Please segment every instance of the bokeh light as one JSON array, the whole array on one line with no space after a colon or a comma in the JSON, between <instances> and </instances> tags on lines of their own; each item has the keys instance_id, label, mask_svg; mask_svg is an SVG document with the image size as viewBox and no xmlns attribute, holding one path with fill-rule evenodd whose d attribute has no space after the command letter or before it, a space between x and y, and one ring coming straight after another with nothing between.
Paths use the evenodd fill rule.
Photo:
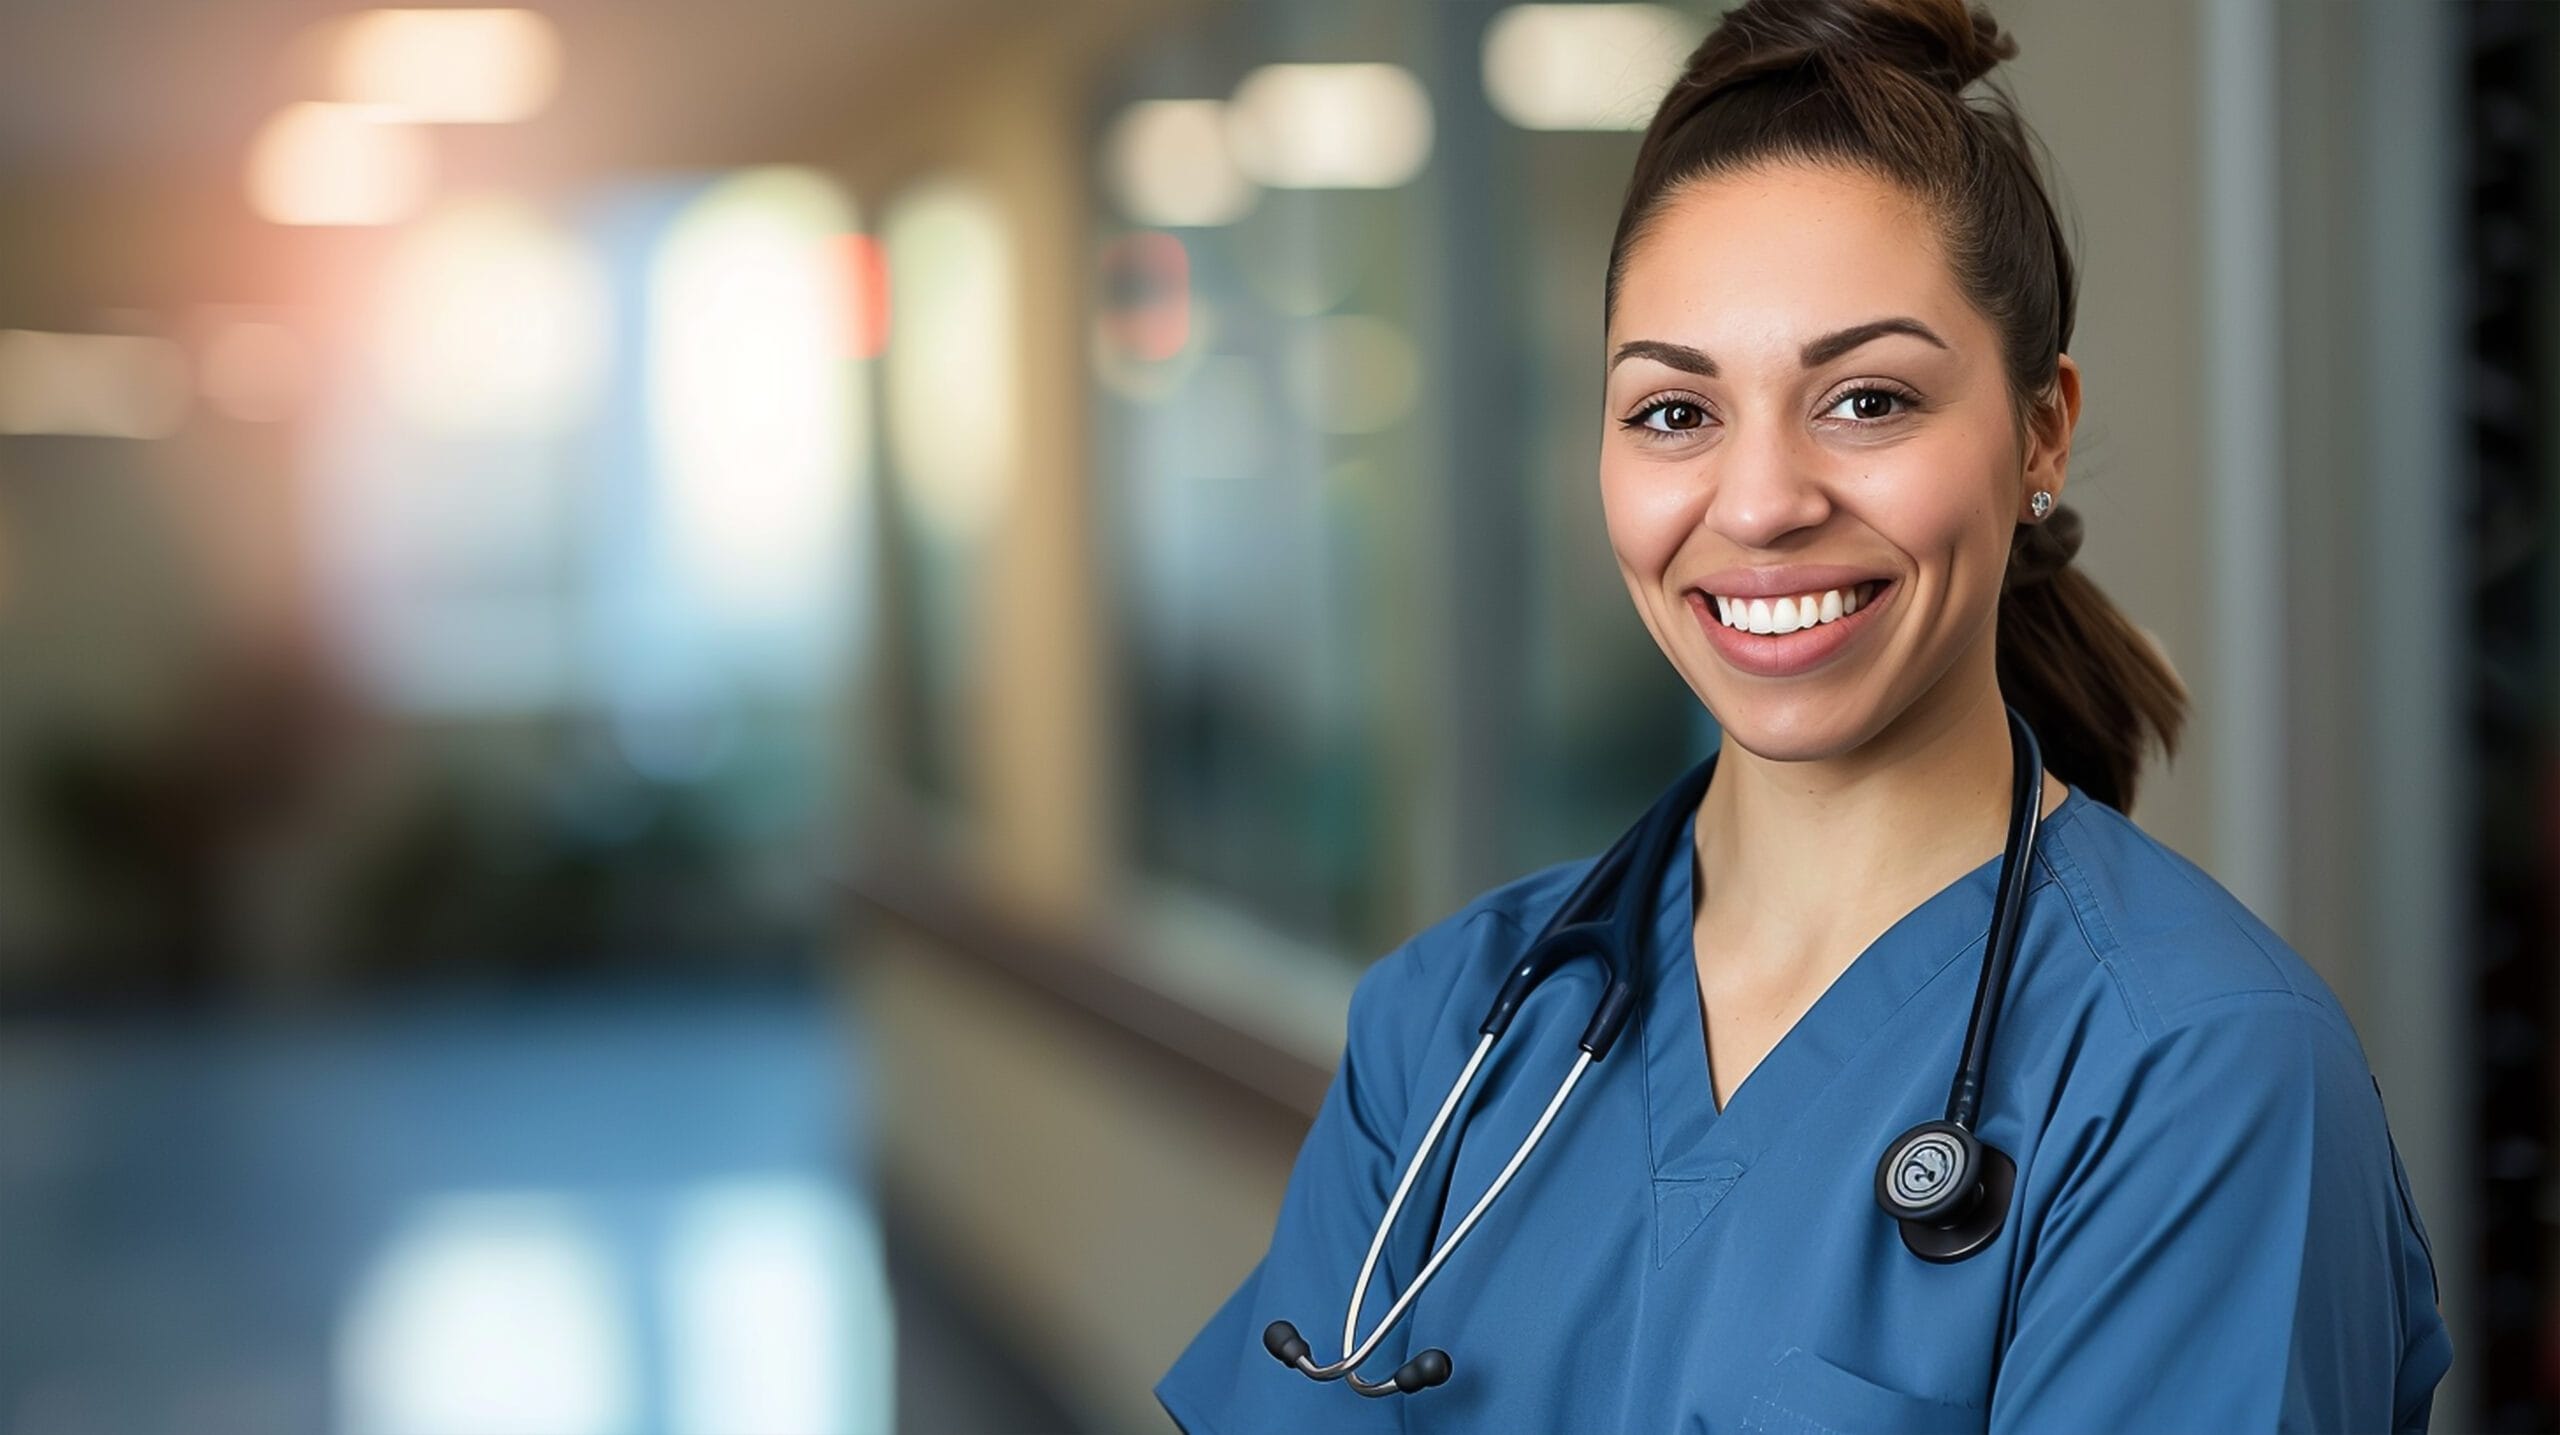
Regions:
<instances>
[{"instance_id":1,"label":"bokeh light","mask_svg":"<svg viewBox=\"0 0 2560 1435\"><path fill-rule=\"evenodd\" d=\"M1700 32L1697 22L1669 7L1645 4L1521 4L1502 11L1487 29L1481 55L1486 94L1496 111L1516 125L1537 130L1642 131Z\"/></svg>"},{"instance_id":2,"label":"bokeh light","mask_svg":"<svg viewBox=\"0 0 2560 1435\"><path fill-rule=\"evenodd\" d=\"M1002 218L985 193L960 179L933 180L900 201L883 224L897 325L886 360L890 452L904 491L926 531L961 542L985 530L1004 500L1014 455L1018 399L1015 272Z\"/></svg>"},{"instance_id":3,"label":"bokeh light","mask_svg":"<svg viewBox=\"0 0 2560 1435\"><path fill-rule=\"evenodd\" d=\"M891 321L890 292L885 249L874 235L856 233L842 236L842 251L847 273L849 313L846 317L846 354L858 359L879 358L886 350Z\"/></svg>"},{"instance_id":4,"label":"bokeh light","mask_svg":"<svg viewBox=\"0 0 2560 1435\"><path fill-rule=\"evenodd\" d=\"M353 1435L612 1435L627 1429L637 1397L632 1336L620 1319L627 1297L617 1286L610 1258L574 1202L535 1193L436 1197L398 1234L353 1299L341 1337L339 1371L342 1429Z\"/></svg>"},{"instance_id":5,"label":"bokeh light","mask_svg":"<svg viewBox=\"0 0 2560 1435\"><path fill-rule=\"evenodd\" d=\"M734 1179L688 1195L669 1232L665 1279L672 1326L670 1425L675 1435L766 1435L770 1432L887 1432L891 1427L893 1317L877 1294L886 1287L877 1229L835 1190L806 1178ZM848 1301L857 1292L872 1299Z\"/></svg>"},{"instance_id":6,"label":"bokeh light","mask_svg":"<svg viewBox=\"0 0 2560 1435\"><path fill-rule=\"evenodd\" d=\"M1141 363L1160 363L1179 355L1190 342L1192 302L1189 255L1178 236L1158 231L1143 231L1117 237L1103 247L1099 260L1101 288L1098 319L1104 341L1117 356Z\"/></svg>"},{"instance_id":7,"label":"bokeh light","mask_svg":"<svg viewBox=\"0 0 2560 1435\"><path fill-rule=\"evenodd\" d=\"M593 399L609 335L606 300L593 260L579 245L536 212L515 202L492 199L454 205L402 237L385 273L377 359L386 395L397 412L427 431L450 433L558 432L582 416Z\"/></svg>"},{"instance_id":8,"label":"bokeh light","mask_svg":"<svg viewBox=\"0 0 2560 1435\"><path fill-rule=\"evenodd\" d=\"M1267 186L1293 188L1391 188L1411 181L1428 160L1434 133L1429 95L1411 71L1385 62L1330 64L1280 63L1257 68L1240 84L1227 109L1229 145L1239 167L1247 177Z\"/></svg>"},{"instance_id":9,"label":"bokeh light","mask_svg":"<svg viewBox=\"0 0 2560 1435\"><path fill-rule=\"evenodd\" d=\"M1122 213L1136 223L1168 228L1228 225L1252 209L1260 190L1239 171L1228 147L1226 105L1213 99L1163 99L1138 102L1122 112L1103 141L1103 174Z\"/></svg>"},{"instance_id":10,"label":"bokeh light","mask_svg":"<svg viewBox=\"0 0 2560 1435\"><path fill-rule=\"evenodd\" d=\"M532 10L491 9L390 9L370 11L349 19L337 35L331 64L332 98L344 102L379 106L401 118L421 123L498 123L524 120L544 109L558 87L562 46L552 22Z\"/></svg>"},{"instance_id":11,"label":"bokeh light","mask_svg":"<svg viewBox=\"0 0 2560 1435\"><path fill-rule=\"evenodd\" d=\"M409 217L423 205L433 178L434 160L425 136L382 107L302 101L285 107L268 120L252 142L246 180L252 208L262 217L278 224L328 226L386 225Z\"/></svg>"},{"instance_id":12,"label":"bokeh light","mask_svg":"<svg viewBox=\"0 0 2560 1435\"><path fill-rule=\"evenodd\" d=\"M856 495L848 480L858 416L845 336L854 329L851 274L842 260L842 238L853 221L851 205L835 182L811 171L779 166L742 173L710 187L675 221L651 270L648 380L672 544L686 587L733 622L757 624L806 618L838 575Z\"/></svg>"}]
</instances>

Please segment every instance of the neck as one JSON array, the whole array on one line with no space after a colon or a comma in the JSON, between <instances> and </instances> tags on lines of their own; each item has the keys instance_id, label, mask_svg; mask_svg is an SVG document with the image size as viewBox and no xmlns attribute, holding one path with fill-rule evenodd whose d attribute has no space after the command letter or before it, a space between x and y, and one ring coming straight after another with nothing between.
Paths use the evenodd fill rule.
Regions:
<instances>
[{"instance_id":1,"label":"neck","mask_svg":"<svg viewBox=\"0 0 2560 1435\"><path fill-rule=\"evenodd\" d=\"M1835 977L1872 939L1925 899L2004 850L2013 788L2011 737L1996 685L1984 681L1958 702L1916 702L1879 735L1850 752L1812 761L1770 761L1727 739L1696 819L1697 928L1717 934L1707 953L1777 975L1821 966ZM2062 787L2049 775L2039 799L2049 812Z\"/></svg>"}]
</instances>

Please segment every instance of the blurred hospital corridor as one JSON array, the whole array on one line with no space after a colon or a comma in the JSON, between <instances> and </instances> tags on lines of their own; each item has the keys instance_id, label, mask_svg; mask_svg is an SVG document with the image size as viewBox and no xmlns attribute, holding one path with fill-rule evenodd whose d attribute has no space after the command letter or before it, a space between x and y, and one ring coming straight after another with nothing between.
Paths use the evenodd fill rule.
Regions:
<instances>
[{"instance_id":1,"label":"blurred hospital corridor","mask_svg":"<svg viewBox=\"0 0 2560 1435\"><path fill-rule=\"evenodd\" d=\"M1172 1430L1149 1388L1263 1252L1364 971L1478 891L1605 845L1720 734L1631 610L1599 505L1604 267L1639 133L1718 0L592 0L372 9L349 0L0 0L0 1435L996 1435ZM2560 1430L2560 796L2556 450L2539 420L2560 392L2560 5L2371 0L1990 1L2022 46L2008 71L2057 162L2080 264L2079 558L2192 688L2197 720L2131 815L2247 901L2334 987L2373 1060L2459 1356L2434 1403L2437 1432Z\"/></svg>"}]
</instances>

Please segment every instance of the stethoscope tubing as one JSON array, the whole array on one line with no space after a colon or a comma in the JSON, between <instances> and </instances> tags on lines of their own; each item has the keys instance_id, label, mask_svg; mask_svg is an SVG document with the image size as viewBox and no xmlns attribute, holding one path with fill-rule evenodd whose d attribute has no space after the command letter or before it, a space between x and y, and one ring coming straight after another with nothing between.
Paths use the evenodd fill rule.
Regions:
<instances>
[{"instance_id":1,"label":"stethoscope tubing","mask_svg":"<svg viewBox=\"0 0 2560 1435\"><path fill-rule=\"evenodd\" d=\"M1349 1376L1352 1387L1373 1398L1398 1392L1394 1381L1371 1382L1353 1373L1403 1318L1433 1277L1471 1231L1528 1159L1594 1058L1582 1051L1531 1129L1492 1182L1379 1321L1366 1340L1354 1345L1358 1316L1374 1274L1375 1265L1396 1216L1453 1111L1468 1090L1496 1037L1482 1035L1467 1065L1441 1107L1378 1226L1345 1317L1343 1344L1347 1354L1340 1360L1320 1367L1304 1356L1296 1362L1301 1372L1321 1381Z\"/></svg>"},{"instance_id":2,"label":"stethoscope tubing","mask_svg":"<svg viewBox=\"0 0 2560 1435\"><path fill-rule=\"evenodd\" d=\"M1701 795L1714 758L1700 762L1646 817L1607 849L1560 906L1547 932L1524 954L1480 1025L1479 1041L1420 1142L1376 1229L1345 1315L1342 1359L1321 1366L1305 1355L1293 1363L1304 1374L1321 1381L1347 1377L1363 1395L1384 1396L1398 1391L1394 1381L1371 1382L1354 1373L1406 1314L1432 1278L1523 1165L1588 1067L1606 1054L1631 1008L1632 981L1611 954L1638 950L1643 906L1623 899L1627 871L1638 864L1658 870L1681 812ZM1526 1137L1451 1234L1445 1238L1365 1340L1355 1340L1359 1313L1395 1218L1496 1041L1504 1034L1520 1002L1548 975L1578 954L1597 957L1610 979L1574 1063ZM1600 896L1613 891L1622 894L1605 924L1588 915Z\"/></svg>"},{"instance_id":3,"label":"stethoscope tubing","mask_svg":"<svg viewBox=\"0 0 2560 1435\"><path fill-rule=\"evenodd\" d=\"M1420 1294L1525 1163L1590 1065L1605 1058L1634 1009L1633 954L1642 951L1647 905L1630 899L1630 871L1660 872L1684 815L1701 798L1717 758L1712 755L1693 768L1593 864L1510 972L1479 1028L1479 1040L1440 1106L1378 1222L1344 1317L1342 1359L1319 1366L1286 1321L1275 1323L1265 1340L1292 1367L1319 1382L1345 1378L1364 1396L1380 1397L1445 1381L1449 1363L1438 1351L1424 1353L1439 1364L1437 1372L1403 1383L1420 1359L1387 1381L1370 1381L1355 1371L1412 1309ZM1581 1041L1578 1058L1510 1159L1364 1339L1357 1339L1359 1317L1393 1224L1492 1050L1529 994L1566 963L1586 954L1601 963L1607 981ZM2043 768L2040 747L2021 716L2007 709L2013 740L2013 789L2011 815L1984 957L1945 1119L1970 1148L1990 1050L2012 966L2025 893L2024 866L2031 861L2041 823ZM1977 1234L1955 1252L1924 1251L1929 1260L1959 1259L1991 1237ZM1591 912L1604 895L1615 899L1606 922ZM1914 1240L1913 1220L1937 1217L1906 1211L1905 1241Z\"/></svg>"},{"instance_id":4,"label":"stethoscope tubing","mask_svg":"<svg viewBox=\"0 0 2560 1435\"><path fill-rule=\"evenodd\" d=\"M2040 832L2044 772L2040 749L2031 732L2013 715L2013 794L2011 820L1996 891L1997 899L1986 939L1985 957L1944 1119L1971 1130L1978 1115L1992 1041L2009 982L2028 875L2016 869L2031 859Z\"/></svg>"}]
</instances>

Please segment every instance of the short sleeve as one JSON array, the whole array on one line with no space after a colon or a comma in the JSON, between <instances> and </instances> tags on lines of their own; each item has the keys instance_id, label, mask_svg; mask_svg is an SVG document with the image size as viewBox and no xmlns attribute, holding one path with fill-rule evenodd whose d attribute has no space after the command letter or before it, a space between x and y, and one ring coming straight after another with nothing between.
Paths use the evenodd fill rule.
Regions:
<instances>
[{"instance_id":1,"label":"short sleeve","mask_svg":"<svg viewBox=\"0 0 2560 1435\"><path fill-rule=\"evenodd\" d=\"M2021 1193L2042 1187L2011 1334L1995 1381L1989 1423L1993 1430L2423 1431L2450 1350L2434 1307L2434 1274L2405 1195L2372 1075L2342 1017L2293 993L2225 996L2069 1083Z\"/></svg>"},{"instance_id":2,"label":"short sleeve","mask_svg":"<svg viewBox=\"0 0 2560 1435\"><path fill-rule=\"evenodd\" d=\"M1407 1153L1399 1148L1414 1067L1427 1024L1437 1018L1439 1002L1417 999L1425 938L1417 937L1373 965L1356 986L1349 1009L1345 1050L1317 1115L1298 1153L1268 1249L1259 1263L1199 1332L1154 1389L1160 1403L1188 1435L1247 1435L1263 1431L1398 1431L1403 1417L1394 1400L1363 1397L1343 1382L1316 1382L1280 1364L1263 1346L1262 1332L1274 1319L1294 1322L1322 1362L1339 1357L1343 1318L1362 1262ZM1383 1260L1363 1320L1373 1322L1382 1311L1381 1290L1396 1273ZM1369 1376L1393 1367L1399 1346L1394 1334L1362 1369Z\"/></svg>"}]
</instances>

